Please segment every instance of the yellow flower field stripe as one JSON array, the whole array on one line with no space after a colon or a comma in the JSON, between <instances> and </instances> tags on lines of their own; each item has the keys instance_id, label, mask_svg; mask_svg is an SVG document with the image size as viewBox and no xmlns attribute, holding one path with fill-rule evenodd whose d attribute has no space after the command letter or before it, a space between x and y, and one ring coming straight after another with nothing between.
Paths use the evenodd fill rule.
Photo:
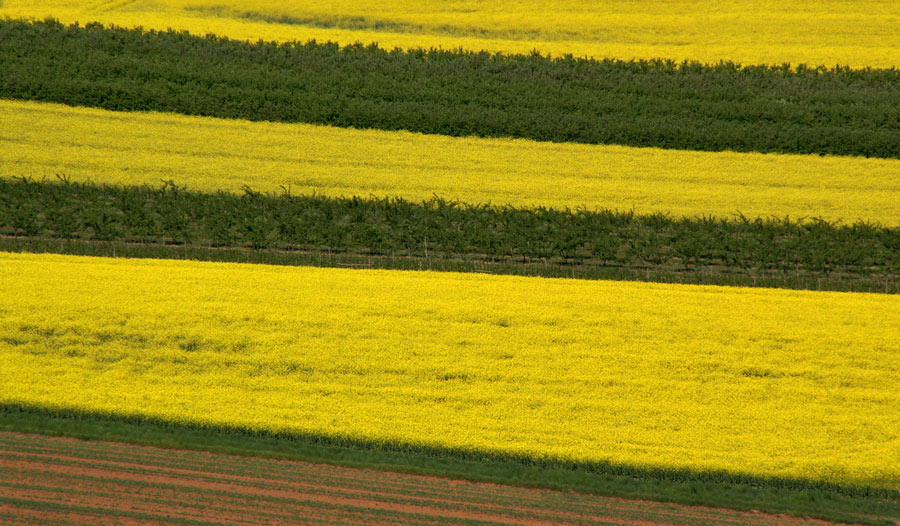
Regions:
<instances>
[{"instance_id":1,"label":"yellow flower field stripe","mask_svg":"<svg viewBox=\"0 0 900 526\"><path fill-rule=\"evenodd\" d=\"M396 196L417 200L438 196L473 203L492 203L496 205L603 208L668 213L678 216L712 215L731 218L739 212L749 217L821 218L851 222L861 219L896 227L900 222L900 160L719 152L693 152L613 146L543 143L524 140L461 138L297 124L263 123L152 113L123 113L30 102L0 101L0 176L41 178L64 174L75 180L128 185L159 185L166 179L194 189L239 192L246 185L260 191L278 191L289 186L293 193L313 193L329 196Z\"/></svg>"},{"instance_id":2,"label":"yellow flower field stripe","mask_svg":"<svg viewBox=\"0 0 900 526\"><path fill-rule=\"evenodd\" d=\"M356 270L0 253L0 402L158 417L176 422L222 424L269 430L307 432L385 442L399 442L589 461L609 461L651 468L686 468L900 488L900 300L894 296L491 276L447 273Z\"/></svg>"},{"instance_id":3,"label":"yellow flower field stripe","mask_svg":"<svg viewBox=\"0 0 900 526\"><path fill-rule=\"evenodd\" d=\"M524 2L495 2L484 0L457 2L434 0L396 3L367 0L288 2L273 0L156 0L81 2L70 0L5 0L0 8L0 16L40 18L53 15L65 23L98 21L130 27L139 26L149 29L182 29L201 34L211 33L246 40L328 40L342 43L375 42L386 48L442 47L524 54L536 49L544 53L628 59L658 57L716 63L723 59L749 64L795 64L888 67L900 65L900 3L880 0L857 0L721 1L691 0L603 1L543 0Z\"/></svg>"}]
</instances>

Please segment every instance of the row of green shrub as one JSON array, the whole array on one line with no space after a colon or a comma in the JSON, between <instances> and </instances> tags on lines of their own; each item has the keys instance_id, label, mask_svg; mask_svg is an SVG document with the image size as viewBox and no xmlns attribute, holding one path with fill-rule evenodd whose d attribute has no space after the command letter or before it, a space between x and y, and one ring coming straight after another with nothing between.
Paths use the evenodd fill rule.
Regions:
<instances>
[{"instance_id":1,"label":"row of green shrub","mask_svg":"<svg viewBox=\"0 0 900 526\"><path fill-rule=\"evenodd\" d=\"M191 192L170 183L159 187L124 187L68 182L37 182L26 179L0 178L0 232L7 235L153 243L171 243L237 248L299 250L410 257L436 256L540 259L571 264L591 262L623 267L680 266L686 269L702 267L900 276L900 229L863 224L842 225L819 221L796 222L789 219L703 218L690 219L599 210L520 209L485 205L467 205L435 198L418 203L396 198L330 198L322 196L261 194L248 189L243 194Z\"/></svg>"},{"instance_id":2,"label":"row of green shrub","mask_svg":"<svg viewBox=\"0 0 900 526\"><path fill-rule=\"evenodd\" d=\"M65 26L53 21L32 23L0 20L0 97L48 101L118 110L154 110L197 115L410 131L457 136L503 136L549 141L618 144L692 150L721 150L831 154L899 158L900 150L900 70L859 70L772 66L705 65L664 61L627 61L498 54L440 50L389 50L360 45L341 47L332 43L246 43L213 36L193 36L183 32L147 32L99 26Z\"/></svg>"}]
</instances>

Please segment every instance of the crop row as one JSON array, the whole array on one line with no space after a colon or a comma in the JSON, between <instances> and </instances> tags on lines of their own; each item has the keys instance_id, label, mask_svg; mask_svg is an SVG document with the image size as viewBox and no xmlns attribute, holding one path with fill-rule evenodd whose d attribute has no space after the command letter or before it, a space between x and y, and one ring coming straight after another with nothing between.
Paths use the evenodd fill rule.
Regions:
<instances>
[{"instance_id":1,"label":"crop row","mask_svg":"<svg viewBox=\"0 0 900 526\"><path fill-rule=\"evenodd\" d=\"M0 403L170 421L176 425L227 426L265 433L316 435L331 443L368 443L389 450L455 449L479 457L567 461L612 473L615 465L655 471L716 473L721 482L755 476L861 488L900 489L896 452L896 356L900 349L900 305L893 296L530 278L444 273L377 271L0 253L0 385Z\"/></svg>"},{"instance_id":2,"label":"crop row","mask_svg":"<svg viewBox=\"0 0 900 526\"><path fill-rule=\"evenodd\" d=\"M537 466L483 461L476 464L450 458L446 450L440 457L363 449L317 447L296 439L252 435L236 430L199 430L162 421L130 422L77 412L57 412L40 420L54 426L55 435L76 433L81 439L0 431L0 479L4 484L5 524L20 524L34 507L45 521L51 515L64 515L68 523L97 524L99 512L161 524L176 523L182 516L196 524L200 518L220 524L224 517L251 523L267 519L286 526L310 522L316 510L335 519L327 524L368 524L423 525L423 513L443 525L472 526L475 518L481 526L507 524L493 521L498 514L566 526L602 526L615 519L619 522L673 523L673 517L683 518L682 526L772 526L772 515L734 511L735 508L795 513L799 518L777 517L778 526L810 526L807 516L855 524L900 516L900 502L861 496L848 496L837 491L783 491L774 499L772 490L744 485L667 483L647 476L587 477L577 471L542 469ZM41 409L0 405L0 429L23 428L34 422ZM512 480L524 474L541 474L532 481L543 487L578 491L549 491L496 484L476 484L488 480ZM240 455L185 450L191 448L221 450L224 442L233 454L236 435L240 437ZM672 502L730 504L732 509L681 507ZM651 485L667 498L663 504L646 500ZM332 503L336 498L353 499L350 507L319 506L322 500ZM403 505L415 515L384 511L386 500L395 506ZM610 490L620 497L632 493L644 498L637 507L631 499L609 498ZM359 467L390 461L388 473ZM105 441L112 432L120 441L124 436L144 446ZM177 441L179 449L146 447L169 440ZM48 495L58 504L48 510ZM458 509L467 516L454 521ZM198 487L197 478L212 484ZM283 457L307 462L284 462ZM97 507L84 508L86 499Z\"/></svg>"},{"instance_id":3,"label":"crop row","mask_svg":"<svg viewBox=\"0 0 900 526\"><path fill-rule=\"evenodd\" d=\"M775 64L848 65L856 68L900 66L900 46L896 34L898 15L895 5L879 0L792 0L788 6L770 2L732 2L712 4L696 0L645 0L639 4L625 0L608 0L600 4L568 0L533 0L526 3L466 0L465 7L439 0L423 0L413 3L387 3L375 0L345 0L288 3L276 0L133 0L126 2L81 2L69 0L19 0L0 3L0 17L40 19L53 15L66 23L99 21L107 24L161 30L172 28L199 34L214 34L240 40L299 41L314 39L321 41L379 43L383 47L464 49L508 53L527 53L535 49L558 56L565 54L604 58L665 58L715 63L725 59L746 64Z\"/></svg>"},{"instance_id":4,"label":"crop row","mask_svg":"<svg viewBox=\"0 0 900 526\"><path fill-rule=\"evenodd\" d=\"M106 28L99 24L78 27L49 22L28 23L8 20L0 22L0 96L122 110L153 110L242 119L311 123L460 136L515 137L546 141L655 146L669 149L833 154L896 158L900 152L900 93L896 89L900 70L863 70L753 66L742 68L730 62L711 66L667 61L630 61L563 58L434 50L387 51L376 46L299 43L238 42L211 35L202 37L174 31L154 32Z\"/></svg>"},{"instance_id":5,"label":"crop row","mask_svg":"<svg viewBox=\"0 0 900 526\"><path fill-rule=\"evenodd\" d=\"M472 526L475 518L481 526L504 524L496 520L501 515L515 517L523 515L559 526L602 526L606 521L583 521L584 517L611 517L634 520L660 521L684 514L694 520L689 525L702 523L711 526L762 526L768 524L758 517L719 509L698 513L692 509L675 508L670 504L644 504L637 510L626 500L496 485L488 486L436 477L426 477L348 468L324 464L300 463L250 457L153 448L98 441L84 441L0 432L0 482L4 483L4 508L0 508L0 516L8 526L25 523L38 509L46 523L48 517L62 515L71 523L91 524L128 521L161 524L221 523L234 524L266 522L288 526L314 523L323 524L392 524L396 526L421 526L426 517L446 526ZM780 521L779 526L808 526L804 521ZM394 509L385 511L384 501L389 501ZM91 503L90 513L82 504ZM47 510L50 499L56 505ZM10 500L17 509L9 510Z\"/></svg>"},{"instance_id":6,"label":"crop row","mask_svg":"<svg viewBox=\"0 0 900 526\"><path fill-rule=\"evenodd\" d=\"M195 190L242 192L244 185L263 192L280 192L284 187L299 195L398 197L419 202L435 195L472 204L488 203L520 207L611 209L646 214L659 212L678 217L768 217L815 218L852 223L860 220L900 227L900 160L826 156L686 151L489 138L463 138L290 123L255 122L152 112L120 112L39 102L0 100L0 141L10 145L0 157L0 175L51 178L60 173L73 180L124 185L157 185L168 180Z\"/></svg>"},{"instance_id":7,"label":"crop row","mask_svg":"<svg viewBox=\"0 0 900 526\"><path fill-rule=\"evenodd\" d=\"M864 224L842 225L819 221L795 222L788 219L674 219L661 214L642 215L626 212L502 207L486 205L469 205L436 197L419 202L393 198L333 198L321 196L261 193L248 189L241 195L225 192L207 193L190 191L167 182L162 187L101 185L66 181L50 182L0 178L0 234L21 236L148 243L170 243L220 247L338 252L398 257L515 258L573 264L591 263L619 267L673 266L696 271L706 268L784 272L805 271L888 277L900 275L900 229Z\"/></svg>"}]
</instances>

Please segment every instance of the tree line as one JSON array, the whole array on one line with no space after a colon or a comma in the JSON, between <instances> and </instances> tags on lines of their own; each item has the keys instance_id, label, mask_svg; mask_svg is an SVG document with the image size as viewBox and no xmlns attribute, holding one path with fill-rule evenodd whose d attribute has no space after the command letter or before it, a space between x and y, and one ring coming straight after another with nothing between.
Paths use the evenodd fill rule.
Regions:
<instances>
[{"instance_id":1,"label":"tree line","mask_svg":"<svg viewBox=\"0 0 900 526\"><path fill-rule=\"evenodd\" d=\"M799 222L786 218L673 218L660 213L646 215L606 210L523 209L492 205L468 205L435 197L419 202L395 198L336 198L320 196L260 193L247 188L243 194L195 192L168 182L158 187L98 185L94 183L0 178L0 234L17 236L293 251L299 250L417 258L427 257L492 258L572 265L586 263L633 268L662 267L695 271L710 268L763 272L813 272L833 274L900 276L900 229L862 223L846 225L817 220Z\"/></svg>"}]
</instances>

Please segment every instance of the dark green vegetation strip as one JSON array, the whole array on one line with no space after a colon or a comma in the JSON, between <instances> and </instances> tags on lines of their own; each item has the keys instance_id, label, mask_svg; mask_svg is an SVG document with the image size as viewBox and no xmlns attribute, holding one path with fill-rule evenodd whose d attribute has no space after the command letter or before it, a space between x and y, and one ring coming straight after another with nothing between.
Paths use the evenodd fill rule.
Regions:
<instances>
[{"instance_id":1,"label":"dark green vegetation strip","mask_svg":"<svg viewBox=\"0 0 900 526\"><path fill-rule=\"evenodd\" d=\"M818 69L756 66L681 64L664 61L600 61L581 59L432 50L388 51L373 46L308 43L244 43L213 36L200 37L181 32L145 32L100 26L66 27L54 22L34 23L0 21L0 97L46 101L119 110L152 110L229 118L310 123L463 136L492 136L712 151L722 150L833 154L900 158L900 70Z\"/></svg>"},{"instance_id":2,"label":"dark green vegetation strip","mask_svg":"<svg viewBox=\"0 0 900 526\"><path fill-rule=\"evenodd\" d=\"M373 443L314 435L253 432L239 428L185 425L137 416L131 417L63 410L49 410L18 404L0 404L0 430L30 432L220 452L254 456L284 458L491 482L678 503L792 514L838 521L872 524L893 524L900 519L900 492L895 490L839 486L811 481L764 478L720 472L695 472L684 470L651 470L612 464L571 462L402 444Z\"/></svg>"},{"instance_id":3,"label":"dark green vegetation strip","mask_svg":"<svg viewBox=\"0 0 900 526\"><path fill-rule=\"evenodd\" d=\"M673 219L659 214L646 216L606 211L535 209L460 204L435 198L418 203L395 198L345 198L263 194L247 189L243 195L194 192L167 183L160 187L126 187L68 182L36 182L26 179L0 178L0 236L0 249L48 252L290 264L469 271L553 276L883 292L900 292L900 229L861 224L847 225L772 219Z\"/></svg>"}]
</instances>

